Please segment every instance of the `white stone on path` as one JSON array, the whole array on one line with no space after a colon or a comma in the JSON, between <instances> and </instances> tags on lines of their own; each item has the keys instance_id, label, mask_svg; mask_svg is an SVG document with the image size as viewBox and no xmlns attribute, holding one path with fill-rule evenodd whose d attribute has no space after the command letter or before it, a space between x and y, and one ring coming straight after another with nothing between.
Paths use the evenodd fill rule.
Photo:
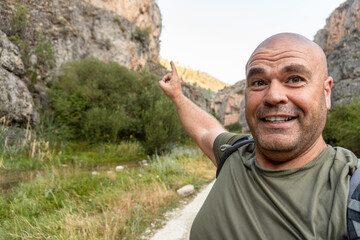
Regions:
<instances>
[{"instance_id":1,"label":"white stone on path","mask_svg":"<svg viewBox=\"0 0 360 240\"><path fill-rule=\"evenodd\" d=\"M182 197L186 197L192 195L195 191L194 186L192 185L187 185L177 190L177 193Z\"/></svg>"},{"instance_id":2,"label":"white stone on path","mask_svg":"<svg viewBox=\"0 0 360 240\"><path fill-rule=\"evenodd\" d=\"M171 217L168 221L166 225L155 234L150 240L188 240L192 223L196 215L200 209L204 202L207 196L215 182L215 180L211 183L203 190L187 205L183 209L176 211L170 213Z\"/></svg>"}]
</instances>

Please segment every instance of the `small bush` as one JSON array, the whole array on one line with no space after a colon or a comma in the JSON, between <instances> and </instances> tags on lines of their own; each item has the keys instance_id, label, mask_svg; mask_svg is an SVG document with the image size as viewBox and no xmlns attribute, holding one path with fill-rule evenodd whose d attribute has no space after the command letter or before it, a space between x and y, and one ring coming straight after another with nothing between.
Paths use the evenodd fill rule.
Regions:
<instances>
[{"instance_id":1,"label":"small bush","mask_svg":"<svg viewBox=\"0 0 360 240\"><path fill-rule=\"evenodd\" d=\"M36 56L37 54L37 61L38 67L40 67L44 69L44 70L48 70L54 67L54 51L53 51L51 43L48 41L46 41L45 37L41 34L40 33L38 44L35 50Z\"/></svg>"},{"instance_id":2,"label":"small bush","mask_svg":"<svg viewBox=\"0 0 360 240\"><path fill-rule=\"evenodd\" d=\"M216 110L212 108L210 112L210 114L214 117L220 122L221 122L220 116L218 115L217 114L215 111Z\"/></svg>"},{"instance_id":3,"label":"small bush","mask_svg":"<svg viewBox=\"0 0 360 240\"><path fill-rule=\"evenodd\" d=\"M114 17L114 21L118 24L121 31L124 32L126 31L126 27L123 26L122 20L118 17Z\"/></svg>"},{"instance_id":4,"label":"small bush","mask_svg":"<svg viewBox=\"0 0 360 240\"><path fill-rule=\"evenodd\" d=\"M335 108L329 112L326 125L323 134L325 141L329 144L334 146L338 145L351 150L360 158L360 98L356 98L352 105L344 105L340 107Z\"/></svg>"},{"instance_id":5,"label":"small bush","mask_svg":"<svg viewBox=\"0 0 360 240\"><path fill-rule=\"evenodd\" d=\"M136 27L134 33L133 31L132 37L137 40L144 44L148 43L148 38L152 31L151 27L143 27L145 28Z\"/></svg>"},{"instance_id":6,"label":"small bush","mask_svg":"<svg viewBox=\"0 0 360 240\"><path fill-rule=\"evenodd\" d=\"M28 8L17 3L16 5L15 3L15 9L12 13L10 17L10 29L8 33L8 35L12 36L17 34L20 38L24 39L27 31L28 26L31 24L31 19L30 21L29 14L30 12Z\"/></svg>"},{"instance_id":7,"label":"small bush","mask_svg":"<svg viewBox=\"0 0 360 240\"><path fill-rule=\"evenodd\" d=\"M235 123L230 124L226 126L225 125L226 130L230 131L228 132L232 132L241 133L242 131L242 127L240 123L239 122L235 122Z\"/></svg>"}]
</instances>

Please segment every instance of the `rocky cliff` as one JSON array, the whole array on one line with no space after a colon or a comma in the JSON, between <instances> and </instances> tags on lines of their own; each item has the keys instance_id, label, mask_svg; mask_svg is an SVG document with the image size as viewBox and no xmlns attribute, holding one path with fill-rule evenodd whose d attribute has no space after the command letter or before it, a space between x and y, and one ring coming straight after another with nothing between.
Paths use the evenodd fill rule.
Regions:
<instances>
[{"instance_id":1,"label":"rocky cliff","mask_svg":"<svg viewBox=\"0 0 360 240\"><path fill-rule=\"evenodd\" d=\"M153 0L145 1L135 1L119 0L115 1L55 0L28 0L20 2L13 0L1 0L0 5L0 63L0 79L1 83L0 90L1 101L0 110L0 117L6 116L19 123L26 122L29 116L32 123L39 123L37 108L46 106L46 86L57 73L63 64L68 61L93 57L105 61L114 61L136 71L152 65L157 61L159 52L159 37L161 30L161 18L159 9Z\"/></svg>"},{"instance_id":2,"label":"rocky cliff","mask_svg":"<svg viewBox=\"0 0 360 240\"><path fill-rule=\"evenodd\" d=\"M147 29L149 32L148 41L149 39L149 48L151 53L151 61L157 62L160 49L159 40L160 35L162 26L161 23L161 16L159 8L157 4L152 0L134 0L130 1L118 0L92 0L88 1L95 6L112 11L121 16L127 19L135 25L143 29Z\"/></svg>"},{"instance_id":3,"label":"rocky cliff","mask_svg":"<svg viewBox=\"0 0 360 240\"><path fill-rule=\"evenodd\" d=\"M211 101L211 108L213 108L215 112L220 118L220 120L225 126L235 122L238 122L240 118L240 114L242 110L241 106L241 102L244 101L244 97L245 81L243 80L238 82L232 86L226 87L218 92Z\"/></svg>"},{"instance_id":4,"label":"rocky cliff","mask_svg":"<svg viewBox=\"0 0 360 240\"><path fill-rule=\"evenodd\" d=\"M30 116L32 122L36 124L40 122L39 115L35 109L33 99L25 83L21 79L25 72L24 65L17 47L9 41L5 33L0 31L0 103L0 118L5 116L20 124L25 123Z\"/></svg>"},{"instance_id":5,"label":"rocky cliff","mask_svg":"<svg viewBox=\"0 0 360 240\"><path fill-rule=\"evenodd\" d=\"M360 28L360 0L348 0L340 5L339 7L334 10L326 21L326 24L324 28L318 31L313 40L322 47L326 54L330 53L334 48L338 44L342 41L354 31Z\"/></svg>"},{"instance_id":6,"label":"rocky cliff","mask_svg":"<svg viewBox=\"0 0 360 240\"><path fill-rule=\"evenodd\" d=\"M351 102L352 98L355 96L360 96L360 0L348 0L335 9L327 20L325 27L321 30L319 30L314 39L324 50L327 56L329 75L333 77L332 100L333 107Z\"/></svg>"},{"instance_id":7,"label":"rocky cliff","mask_svg":"<svg viewBox=\"0 0 360 240\"><path fill-rule=\"evenodd\" d=\"M183 82L182 83L182 90L183 94L187 97L193 102L201 108L206 111L209 112L211 111L211 103L209 99L207 98L193 86L187 83Z\"/></svg>"}]
</instances>

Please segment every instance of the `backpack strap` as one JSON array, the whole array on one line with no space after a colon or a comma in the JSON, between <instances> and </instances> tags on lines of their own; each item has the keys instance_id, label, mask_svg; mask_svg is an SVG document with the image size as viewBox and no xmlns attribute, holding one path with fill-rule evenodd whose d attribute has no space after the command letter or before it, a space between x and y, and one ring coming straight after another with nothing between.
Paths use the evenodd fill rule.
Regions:
<instances>
[{"instance_id":1,"label":"backpack strap","mask_svg":"<svg viewBox=\"0 0 360 240\"><path fill-rule=\"evenodd\" d=\"M233 145L225 144L221 145L220 147L220 151L224 152L223 156L221 158L219 163L217 167L216 175L216 179L217 178L227 158L240 147L246 144L254 142L252 136L246 136L237 140Z\"/></svg>"},{"instance_id":2,"label":"backpack strap","mask_svg":"<svg viewBox=\"0 0 360 240\"><path fill-rule=\"evenodd\" d=\"M347 203L347 225L348 239L351 240L360 239L360 168L357 168L354 173L351 177L350 182L350 186L348 198Z\"/></svg>"}]
</instances>

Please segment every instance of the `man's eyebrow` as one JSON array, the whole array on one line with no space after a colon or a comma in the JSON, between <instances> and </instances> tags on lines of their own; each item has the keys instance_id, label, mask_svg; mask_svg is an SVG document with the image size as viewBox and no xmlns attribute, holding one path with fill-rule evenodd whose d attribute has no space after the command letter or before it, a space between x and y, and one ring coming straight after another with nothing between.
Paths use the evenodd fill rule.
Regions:
<instances>
[{"instance_id":1,"label":"man's eyebrow","mask_svg":"<svg viewBox=\"0 0 360 240\"><path fill-rule=\"evenodd\" d=\"M312 74L312 72L307 68L303 65L299 64L290 64L292 65L285 66L282 70L283 73L296 73L303 74L310 78L311 78Z\"/></svg>"},{"instance_id":2,"label":"man's eyebrow","mask_svg":"<svg viewBox=\"0 0 360 240\"><path fill-rule=\"evenodd\" d=\"M265 72L266 71L262 68L251 68L248 73L246 77L248 79L254 75L259 74L264 74Z\"/></svg>"}]
</instances>

